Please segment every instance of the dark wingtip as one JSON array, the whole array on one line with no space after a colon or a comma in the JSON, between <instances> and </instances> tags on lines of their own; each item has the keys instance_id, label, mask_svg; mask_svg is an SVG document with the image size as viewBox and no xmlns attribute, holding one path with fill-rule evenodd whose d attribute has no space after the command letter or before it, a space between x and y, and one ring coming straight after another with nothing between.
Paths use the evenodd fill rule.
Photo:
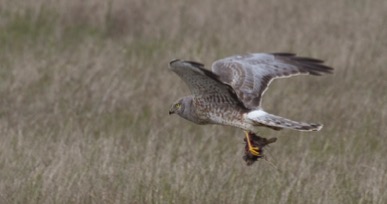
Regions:
<instances>
[{"instance_id":1,"label":"dark wingtip","mask_svg":"<svg viewBox=\"0 0 387 204\"><path fill-rule=\"evenodd\" d=\"M183 61L190 64L196 67L204 68L204 64L198 62L192 61Z\"/></svg>"},{"instance_id":2,"label":"dark wingtip","mask_svg":"<svg viewBox=\"0 0 387 204\"><path fill-rule=\"evenodd\" d=\"M174 59L170 61L169 64L170 65L171 65L176 62L182 62L191 64L193 66L203 68L204 66L204 64L198 62L190 61L182 60L178 59Z\"/></svg>"},{"instance_id":3,"label":"dark wingtip","mask_svg":"<svg viewBox=\"0 0 387 204\"><path fill-rule=\"evenodd\" d=\"M279 52L281 53L269 53L275 56L289 57L296 56L296 54L292 53L282 52L284 53Z\"/></svg>"},{"instance_id":4,"label":"dark wingtip","mask_svg":"<svg viewBox=\"0 0 387 204\"><path fill-rule=\"evenodd\" d=\"M297 54L289 53L271 53L275 56L278 57L282 57L282 59L289 60L290 62L292 61L298 64L303 70L308 72L312 75L319 76L323 74L321 73L332 74L334 69L331 67L324 65L324 61L319 59L312 58L306 57L300 57L295 55Z\"/></svg>"},{"instance_id":5,"label":"dark wingtip","mask_svg":"<svg viewBox=\"0 0 387 204\"><path fill-rule=\"evenodd\" d=\"M170 61L169 64L170 65L171 65L175 62L180 61L180 59L174 59Z\"/></svg>"}]
</instances>

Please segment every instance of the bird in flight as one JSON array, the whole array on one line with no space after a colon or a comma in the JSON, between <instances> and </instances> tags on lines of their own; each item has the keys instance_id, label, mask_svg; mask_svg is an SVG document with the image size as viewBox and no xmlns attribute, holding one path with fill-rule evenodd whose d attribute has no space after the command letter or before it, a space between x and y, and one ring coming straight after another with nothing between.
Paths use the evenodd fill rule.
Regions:
<instances>
[{"instance_id":1,"label":"bird in flight","mask_svg":"<svg viewBox=\"0 0 387 204\"><path fill-rule=\"evenodd\" d=\"M188 86L192 94L179 99L170 107L169 114L176 114L187 120L199 124L215 124L231 126L239 128L245 131L246 143L246 148L249 153L254 156L259 157L261 153L260 147L253 145L252 138L258 131L260 127L267 127L275 130L290 129L301 131L318 131L322 128L322 124L314 123L299 122L288 119L265 112L262 106L262 97L264 93L273 79L289 77L297 75L314 75L318 76L325 73L333 73L333 68L324 65L322 60L304 57L299 57L291 53L254 53L243 55L236 55L215 61L212 65L212 71L205 69L203 64L196 62L176 59L169 63L170 69L180 77Z\"/></svg>"}]
</instances>

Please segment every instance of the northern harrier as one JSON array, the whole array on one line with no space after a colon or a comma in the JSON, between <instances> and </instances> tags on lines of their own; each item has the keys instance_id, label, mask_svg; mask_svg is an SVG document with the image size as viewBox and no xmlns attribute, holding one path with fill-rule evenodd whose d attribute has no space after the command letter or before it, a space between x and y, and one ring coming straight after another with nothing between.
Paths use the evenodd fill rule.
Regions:
<instances>
[{"instance_id":1,"label":"northern harrier","mask_svg":"<svg viewBox=\"0 0 387 204\"><path fill-rule=\"evenodd\" d=\"M295 54L285 53L275 53L271 54L261 53L253 53L255 54L238 55L229 57L216 61L212 65L212 72L204 68L203 64L191 61L176 60L170 61L170 69L182 78L182 79L188 86L193 95L188 96L181 98L174 103L169 110L169 114L177 113L180 116L197 124L216 124L232 126L245 130L248 150L253 156L259 156L260 152L259 148L254 146L250 143L251 139L251 135L257 132L259 127L263 126L276 130L280 130L284 128L302 131L317 131L323 128L321 124L313 123L297 122L278 116L270 114L264 111L261 106L262 96L272 80L276 78L281 78L304 74L316 75L320 75L324 73L332 73L333 68L323 65L321 60L296 56Z\"/></svg>"}]
</instances>

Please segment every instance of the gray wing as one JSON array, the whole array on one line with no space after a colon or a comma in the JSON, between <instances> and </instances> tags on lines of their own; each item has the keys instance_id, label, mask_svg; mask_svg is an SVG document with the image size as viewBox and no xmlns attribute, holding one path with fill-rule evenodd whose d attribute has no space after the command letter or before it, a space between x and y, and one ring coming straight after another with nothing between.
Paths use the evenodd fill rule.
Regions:
<instances>
[{"instance_id":1,"label":"gray wing","mask_svg":"<svg viewBox=\"0 0 387 204\"><path fill-rule=\"evenodd\" d=\"M174 60L170 62L170 69L178 75L188 86L190 90L195 96L212 95L220 95L228 102L232 103L236 102L240 103L237 98L237 97L230 86L219 81L218 76L206 69L204 69L204 65L200 63L189 61L178 60Z\"/></svg>"},{"instance_id":2,"label":"gray wing","mask_svg":"<svg viewBox=\"0 0 387 204\"><path fill-rule=\"evenodd\" d=\"M253 53L255 54L239 55L233 56L216 61L212 64L212 70L214 74L218 75L220 81L229 85L233 88L237 96L244 106L250 109L255 109L261 105L261 98L271 81L276 78L288 77L301 74L320 75L323 73L332 73L333 68L323 65L323 61L316 59L302 57L298 57L290 53L275 53L271 54L261 53Z\"/></svg>"}]
</instances>

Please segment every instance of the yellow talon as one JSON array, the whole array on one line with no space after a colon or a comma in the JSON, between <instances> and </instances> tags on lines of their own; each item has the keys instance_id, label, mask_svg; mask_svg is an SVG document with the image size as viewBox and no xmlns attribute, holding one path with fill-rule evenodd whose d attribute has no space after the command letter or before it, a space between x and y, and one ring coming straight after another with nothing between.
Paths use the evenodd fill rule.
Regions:
<instances>
[{"instance_id":1,"label":"yellow talon","mask_svg":"<svg viewBox=\"0 0 387 204\"><path fill-rule=\"evenodd\" d=\"M245 133L246 138L249 151L252 155L256 156L260 156L259 152L259 148L257 147L253 147L251 144L249 134L246 130Z\"/></svg>"}]
</instances>

